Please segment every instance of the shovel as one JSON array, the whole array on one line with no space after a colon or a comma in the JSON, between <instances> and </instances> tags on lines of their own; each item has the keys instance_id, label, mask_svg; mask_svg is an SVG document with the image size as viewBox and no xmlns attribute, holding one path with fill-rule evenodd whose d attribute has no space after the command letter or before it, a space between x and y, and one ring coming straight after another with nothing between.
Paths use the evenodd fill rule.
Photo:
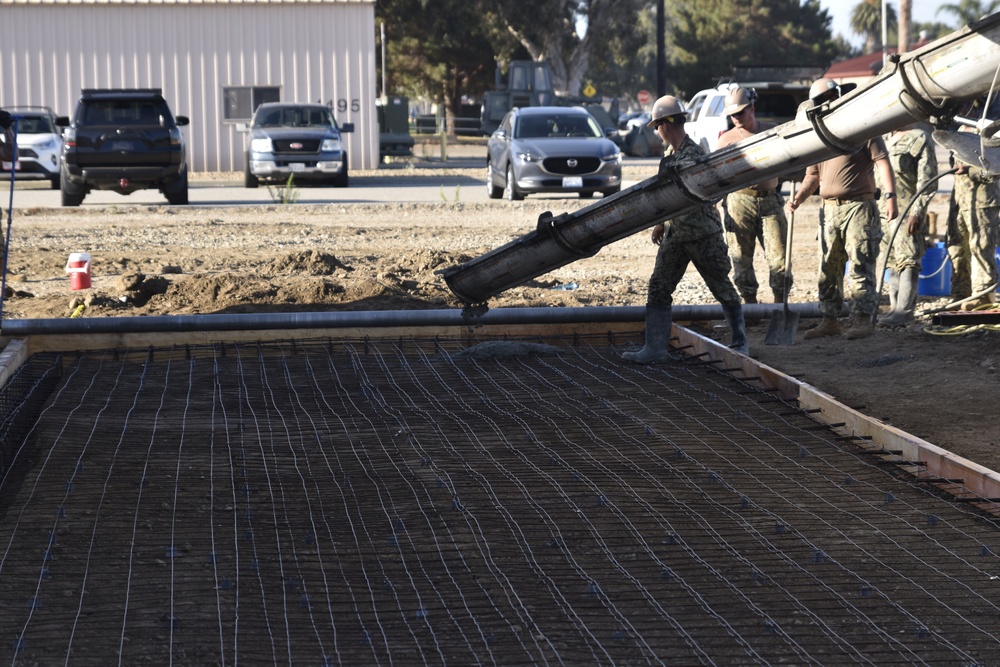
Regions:
<instances>
[{"instance_id":1,"label":"shovel","mask_svg":"<svg viewBox=\"0 0 1000 667\"><path fill-rule=\"evenodd\" d=\"M782 309L772 311L768 329L763 342L767 345L782 345L789 346L794 345L798 326L799 314L790 312L788 304L789 300L789 279L791 274L792 258L792 247L794 220L794 211L790 211L788 219L786 246L786 261L784 281L784 301ZM795 192L795 182L792 180L790 197L794 200Z\"/></svg>"}]
</instances>

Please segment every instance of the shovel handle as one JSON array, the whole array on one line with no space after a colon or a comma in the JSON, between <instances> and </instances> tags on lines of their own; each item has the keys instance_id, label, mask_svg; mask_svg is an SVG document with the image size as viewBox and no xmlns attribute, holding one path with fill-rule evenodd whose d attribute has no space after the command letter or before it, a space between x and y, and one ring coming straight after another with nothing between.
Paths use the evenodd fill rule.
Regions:
<instances>
[{"instance_id":1,"label":"shovel handle","mask_svg":"<svg viewBox=\"0 0 1000 667\"><path fill-rule=\"evenodd\" d=\"M792 262L792 251L794 220L795 213L794 210L790 210L788 215L786 239L785 265L784 284L784 311L788 314L789 290L789 284ZM794 201L795 193L795 181L792 179L790 186L790 199Z\"/></svg>"}]
</instances>

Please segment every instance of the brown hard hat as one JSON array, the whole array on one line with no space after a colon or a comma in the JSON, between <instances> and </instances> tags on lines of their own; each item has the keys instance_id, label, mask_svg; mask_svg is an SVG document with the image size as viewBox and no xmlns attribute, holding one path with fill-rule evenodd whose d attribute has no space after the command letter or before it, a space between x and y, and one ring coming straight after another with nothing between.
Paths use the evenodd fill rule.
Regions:
<instances>
[{"instance_id":1,"label":"brown hard hat","mask_svg":"<svg viewBox=\"0 0 1000 667\"><path fill-rule=\"evenodd\" d=\"M666 95L657 99L653 106L650 120L647 126L654 127L661 120L676 117L681 117L680 120L686 120L687 111L683 102L671 95Z\"/></svg>"},{"instance_id":2,"label":"brown hard hat","mask_svg":"<svg viewBox=\"0 0 1000 667\"><path fill-rule=\"evenodd\" d=\"M726 95L724 113L727 116L731 116L740 112L748 106L753 104L756 99L756 95L755 91L742 87L737 87L729 91Z\"/></svg>"}]
</instances>

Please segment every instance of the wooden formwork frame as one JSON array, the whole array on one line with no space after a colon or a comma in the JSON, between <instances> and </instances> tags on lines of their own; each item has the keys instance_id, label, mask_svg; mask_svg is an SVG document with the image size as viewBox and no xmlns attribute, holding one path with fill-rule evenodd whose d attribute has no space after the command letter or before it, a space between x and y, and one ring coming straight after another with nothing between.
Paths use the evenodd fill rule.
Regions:
<instances>
[{"instance_id":1,"label":"wooden formwork frame","mask_svg":"<svg viewBox=\"0 0 1000 667\"><path fill-rule=\"evenodd\" d=\"M732 373L742 372L742 379L757 381L762 388L810 413L814 418L873 454L910 472L919 480L932 483L954 495L957 500L976 504L992 514L1000 516L1000 474L847 406L821 390L729 349L716 341L675 323L671 344L705 363L719 364ZM167 332L74 335L70 334L46 334L8 340L0 355L0 386L4 385L14 372L35 353L163 348L233 343L273 342L282 340L381 339L439 338L471 344L494 339L560 339L570 341L575 337L606 336L610 342L641 337L642 322L604 322L590 324L570 323L458 326L352 327L319 329Z\"/></svg>"}]
</instances>

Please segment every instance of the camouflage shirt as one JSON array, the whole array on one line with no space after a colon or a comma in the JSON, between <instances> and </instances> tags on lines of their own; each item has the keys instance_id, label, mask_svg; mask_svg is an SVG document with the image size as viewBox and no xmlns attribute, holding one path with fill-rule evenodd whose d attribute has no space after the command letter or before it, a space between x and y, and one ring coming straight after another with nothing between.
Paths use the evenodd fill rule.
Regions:
<instances>
[{"instance_id":1,"label":"camouflage shirt","mask_svg":"<svg viewBox=\"0 0 1000 667\"><path fill-rule=\"evenodd\" d=\"M898 211L900 215L904 212L916 193L926 186L937 174L937 162L933 145L927 132L917 127L900 132L896 132L886 136L885 141L895 178ZM937 189L932 189L920 196L910 210L909 215L921 217L926 213L927 207ZM882 193L887 190L881 179L881 173L875 169L876 182ZM879 202L884 214L885 199Z\"/></svg>"},{"instance_id":2,"label":"camouflage shirt","mask_svg":"<svg viewBox=\"0 0 1000 667\"><path fill-rule=\"evenodd\" d=\"M665 221L666 234L676 241L685 242L694 240L714 234L722 235L723 231L721 219L715 206L710 204L702 204L692 210ZM686 134L684 139L679 148L675 151L668 145L663 153L667 157L673 156L676 161L693 161L704 156L704 151Z\"/></svg>"}]
</instances>

